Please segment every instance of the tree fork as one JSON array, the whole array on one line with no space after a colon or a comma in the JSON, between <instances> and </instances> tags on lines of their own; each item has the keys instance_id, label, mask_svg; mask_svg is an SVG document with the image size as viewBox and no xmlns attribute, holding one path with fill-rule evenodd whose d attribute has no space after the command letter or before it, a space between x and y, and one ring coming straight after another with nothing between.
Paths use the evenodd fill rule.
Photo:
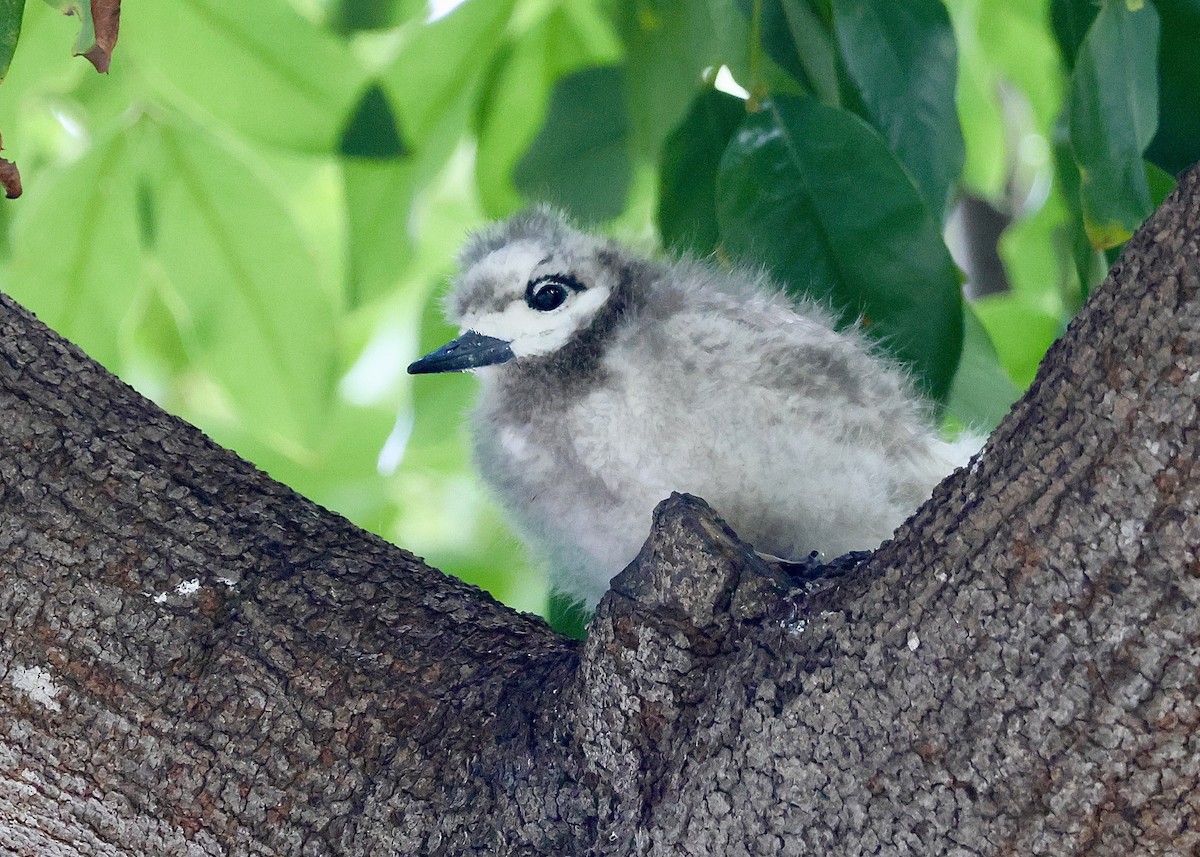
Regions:
<instances>
[{"instance_id":1,"label":"tree fork","mask_svg":"<svg viewBox=\"0 0 1200 857\"><path fill-rule=\"evenodd\" d=\"M1194 169L1135 237L974 464L948 478L925 506L867 561L799 585L759 560L702 501L677 494L658 507L648 543L601 603L585 644L570 642L298 496L133 392L6 298L0 298L0 855L185 854L1179 854L1200 851L1200 481L1200 173Z\"/></svg>"}]
</instances>

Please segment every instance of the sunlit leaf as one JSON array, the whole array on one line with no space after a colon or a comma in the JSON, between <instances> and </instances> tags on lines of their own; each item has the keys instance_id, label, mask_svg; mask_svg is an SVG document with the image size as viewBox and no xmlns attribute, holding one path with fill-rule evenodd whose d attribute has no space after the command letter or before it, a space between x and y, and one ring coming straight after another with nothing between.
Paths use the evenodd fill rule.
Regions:
<instances>
[{"instance_id":1,"label":"sunlit leaf","mask_svg":"<svg viewBox=\"0 0 1200 857\"><path fill-rule=\"evenodd\" d=\"M277 0L178 0L168 3L140 4L138 14L127 16L123 45L145 74L145 79L171 106L188 106L200 119L215 117L239 132L273 144L302 151L329 151L335 147L357 99L366 75L342 42L325 30L298 15L288 3Z\"/></svg>"},{"instance_id":2,"label":"sunlit leaf","mask_svg":"<svg viewBox=\"0 0 1200 857\"><path fill-rule=\"evenodd\" d=\"M1086 232L1093 245L1104 250L1124 242L1153 209L1141 156L1155 134L1158 119L1156 58L1160 22L1152 4L1131 12L1124 2L1106 2L1101 9L1080 46L1072 76L1069 109L1070 141L1081 175L1081 195Z\"/></svg>"},{"instance_id":3,"label":"sunlit leaf","mask_svg":"<svg viewBox=\"0 0 1200 857\"><path fill-rule=\"evenodd\" d=\"M40 185L39 190L24 202L14 222L12 279L3 288L34 311L42 321L80 346L91 356L114 370L119 366L120 332L139 287L140 254L135 195L138 155L136 141L123 133L96 144L86 156Z\"/></svg>"},{"instance_id":4,"label":"sunlit leaf","mask_svg":"<svg viewBox=\"0 0 1200 857\"><path fill-rule=\"evenodd\" d=\"M1030 157L1046 150L1037 146L1038 138L1049 139L1063 104L1063 74L1060 53L1046 23L1046 0L948 0L958 50L959 74L956 94L965 147L962 183L974 193L1004 208L1009 193L1023 194L1025 186L1046 181L1050 176L1049 164ZM1040 175L1032 179L1023 174L1040 170Z\"/></svg>"},{"instance_id":5,"label":"sunlit leaf","mask_svg":"<svg viewBox=\"0 0 1200 857\"><path fill-rule=\"evenodd\" d=\"M842 313L843 323L861 317L866 330L914 369L922 387L936 399L945 396L953 377L962 344L962 309L958 276L933 217L912 182L880 137L859 117L808 99L781 99L747 119L725 153L718 176L717 211L723 249L746 262L764 264L792 290L827 297Z\"/></svg>"},{"instance_id":6,"label":"sunlit leaf","mask_svg":"<svg viewBox=\"0 0 1200 857\"><path fill-rule=\"evenodd\" d=\"M658 221L664 245L676 251L688 250L699 256L707 256L716 248L719 238L716 209L716 186L718 169L722 155L746 113L745 101L712 89L705 89L697 95L684 122L668 137L663 149L660 182Z\"/></svg>"},{"instance_id":7,"label":"sunlit leaf","mask_svg":"<svg viewBox=\"0 0 1200 857\"><path fill-rule=\"evenodd\" d=\"M956 57L954 35L946 9L940 0L833 0L835 29L841 56L861 95L867 118L881 133L915 181L936 217L941 218L963 163L964 145L955 103Z\"/></svg>"},{"instance_id":8,"label":"sunlit leaf","mask_svg":"<svg viewBox=\"0 0 1200 857\"><path fill-rule=\"evenodd\" d=\"M515 0L473 0L458 7L449 15L430 24L421 25L403 46L382 79L407 135L416 147L422 146L447 120L462 113L458 103L474 97L480 79L501 44L501 37L512 11Z\"/></svg>"},{"instance_id":9,"label":"sunlit leaf","mask_svg":"<svg viewBox=\"0 0 1200 857\"><path fill-rule=\"evenodd\" d=\"M993 342L1001 364L1012 379L1023 388L1032 382L1044 354L1065 327L1062 319L1029 304L1018 294L987 296L972 303L972 308Z\"/></svg>"},{"instance_id":10,"label":"sunlit leaf","mask_svg":"<svg viewBox=\"0 0 1200 857\"><path fill-rule=\"evenodd\" d=\"M181 319L182 333L196 360L231 397L242 420L261 435L286 444L311 445L322 424L333 381L333 303L315 274L317 266L279 197L238 157L193 130L163 124L156 127L160 155L151 190L156 224L155 252L185 313Z\"/></svg>"}]
</instances>

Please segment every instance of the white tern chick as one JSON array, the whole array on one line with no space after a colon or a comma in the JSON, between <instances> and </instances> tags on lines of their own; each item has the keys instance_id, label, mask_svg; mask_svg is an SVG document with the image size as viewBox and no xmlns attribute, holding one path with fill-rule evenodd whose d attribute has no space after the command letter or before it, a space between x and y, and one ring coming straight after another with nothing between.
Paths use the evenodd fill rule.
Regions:
<instances>
[{"instance_id":1,"label":"white tern chick","mask_svg":"<svg viewBox=\"0 0 1200 857\"><path fill-rule=\"evenodd\" d=\"M633 559L648 534L653 507L675 490L703 497L759 552L797 561L816 549L829 557L876 547L929 495L934 484L973 453L975 444L942 442L900 368L870 350L856 331L834 332L830 317L814 303L793 301L762 275L743 270L723 271L694 260L649 262L611 241L580 233L548 209L538 208L474 234L460 254L460 273L447 299L447 314L463 335L408 367L413 374L474 369L481 383L481 397L471 416L476 465L527 540L549 561L555 588L593 608L613 576Z\"/></svg>"}]
</instances>

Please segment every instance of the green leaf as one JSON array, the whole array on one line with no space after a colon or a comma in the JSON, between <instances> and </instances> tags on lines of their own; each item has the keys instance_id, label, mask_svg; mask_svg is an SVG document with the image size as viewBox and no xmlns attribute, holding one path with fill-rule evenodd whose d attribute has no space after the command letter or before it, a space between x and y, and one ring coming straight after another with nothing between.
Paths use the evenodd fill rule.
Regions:
<instances>
[{"instance_id":1,"label":"green leaf","mask_svg":"<svg viewBox=\"0 0 1200 857\"><path fill-rule=\"evenodd\" d=\"M454 136L459 135L463 117L462 102L475 98L480 79L502 43L497 36L503 32L513 9L514 0L471 0L437 21L419 26L402 48L383 76L383 83L414 148L422 147L428 139L440 136L439 131L449 118L455 123ZM453 145L447 140L447 150Z\"/></svg>"},{"instance_id":2,"label":"green leaf","mask_svg":"<svg viewBox=\"0 0 1200 857\"><path fill-rule=\"evenodd\" d=\"M1081 197L1086 231L1093 245L1104 250L1124 242L1153 209L1141 157L1157 128L1157 72L1155 63L1160 25L1154 7L1148 4L1132 13L1123 0L1110 0L1103 5L1079 49L1071 82L1069 109L1070 143L1081 174Z\"/></svg>"},{"instance_id":3,"label":"green leaf","mask_svg":"<svg viewBox=\"0 0 1200 857\"><path fill-rule=\"evenodd\" d=\"M964 340L961 360L947 399L946 410L962 424L977 432L990 432L1006 415L1021 393L1002 365L987 331L970 306L965 308Z\"/></svg>"},{"instance_id":4,"label":"green leaf","mask_svg":"<svg viewBox=\"0 0 1200 857\"><path fill-rule=\"evenodd\" d=\"M228 394L245 426L271 442L301 451L314 443L322 426L333 382L333 302L317 276L315 259L280 198L252 166L195 130L163 124L152 127L159 152L151 185L156 227L155 254L170 281L175 303L181 307L181 331L193 357Z\"/></svg>"},{"instance_id":5,"label":"green leaf","mask_svg":"<svg viewBox=\"0 0 1200 857\"><path fill-rule=\"evenodd\" d=\"M553 86L559 78L585 68L614 64L621 59L621 45L605 20L586 4L555 5L501 52L488 76L480 100L476 121L478 142L475 167L476 181L485 213L493 218L505 216L526 203L513 182L514 169L543 127Z\"/></svg>"},{"instance_id":6,"label":"green leaf","mask_svg":"<svg viewBox=\"0 0 1200 857\"><path fill-rule=\"evenodd\" d=\"M691 3L672 0L620 0L617 9L617 22L626 48L627 99L634 140L638 151L652 158L656 158L666 136L681 121L703 80L703 71L725 65L737 72L748 67L748 31L746 21L727 0L697 0Z\"/></svg>"},{"instance_id":7,"label":"green leaf","mask_svg":"<svg viewBox=\"0 0 1200 857\"><path fill-rule=\"evenodd\" d=\"M24 0L0 0L0 83L6 75L17 45L20 33L24 9Z\"/></svg>"},{"instance_id":8,"label":"green leaf","mask_svg":"<svg viewBox=\"0 0 1200 857\"><path fill-rule=\"evenodd\" d=\"M395 159L407 155L407 148L402 140L396 117L391 108L386 94L378 83L372 83L364 92L340 139L339 150L345 156L379 160Z\"/></svg>"},{"instance_id":9,"label":"green leaf","mask_svg":"<svg viewBox=\"0 0 1200 857\"><path fill-rule=\"evenodd\" d=\"M72 16L78 20L80 29L73 47L73 55L78 56L83 55L96 46L95 30L92 17L90 1L86 0L44 0L48 5L65 15Z\"/></svg>"},{"instance_id":10,"label":"green leaf","mask_svg":"<svg viewBox=\"0 0 1200 857\"><path fill-rule=\"evenodd\" d=\"M349 246L348 303L351 308L356 308L392 291L412 251L409 224L413 202L420 185L417 165L411 160L390 161L347 159L341 164Z\"/></svg>"},{"instance_id":11,"label":"green leaf","mask_svg":"<svg viewBox=\"0 0 1200 857\"><path fill-rule=\"evenodd\" d=\"M350 34L357 31L385 29L396 25L426 11L426 4L417 0L333 0L328 16L330 27L340 33Z\"/></svg>"},{"instance_id":12,"label":"green leaf","mask_svg":"<svg viewBox=\"0 0 1200 857\"><path fill-rule=\"evenodd\" d=\"M1173 192L1178 184L1174 176L1147 160L1144 164L1146 171L1147 182L1150 191L1152 208L1157 209L1171 192Z\"/></svg>"},{"instance_id":13,"label":"green leaf","mask_svg":"<svg viewBox=\"0 0 1200 857\"><path fill-rule=\"evenodd\" d=\"M1001 364L1010 377L1022 388L1027 387L1032 381L1047 350L1064 329L1064 322L1058 317L1029 304L1019 295L1011 293L981 298L973 303L972 307L993 343Z\"/></svg>"},{"instance_id":14,"label":"green leaf","mask_svg":"<svg viewBox=\"0 0 1200 857\"><path fill-rule=\"evenodd\" d=\"M120 365L120 335L140 285L139 235L135 210L136 165L140 154L136 142L124 133L97 143L85 156L61 172L24 202L14 221L12 274L4 289L36 313L40 319L114 372Z\"/></svg>"},{"instance_id":15,"label":"green leaf","mask_svg":"<svg viewBox=\"0 0 1200 857\"><path fill-rule=\"evenodd\" d=\"M1157 132L1146 153L1147 158L1169 173L1178 174L1200 160L1200 64L1197 60L1197 48L1200 44L1200 3L1195 0L1156 0L1155 5L1162 19L1161 38L1158 67L1159 91L1159 123Z\"/></svg>"},{"instance_id":16,"label":"green leaf","mask_svg":"<svg viewBox=\"0 0 1200 857\"><path fill-rule=\"evenodd\" d=\"M959 69L957 99L966 152L961 183L978 195L1003 208L1010 193L1023 194L1028 187L1046 182L1049 172L1038 137L1047 140L1062 109L1064 75L1059 51L1047 26L1045 0L951 0L947 4L955 31Z\"/></svg>"},{"instance_id":17,"label":"green leaf","mask_svg":"<svg viewBox=\"0 0 1200 857\"><path fill-rule=\"evenodd\" d=\"M937 400L945 396L956 369L962 342L962 306L958 275L942 240L938 224L896 158L869 125L850 113L805 98L782 98L758 113L749 115L724 155L718 176L717 213L723 248L745 262L765 264L792 291L829 299L847 324L861 316L864 329L914 369L921 386Z\"/></svg>"},{"instance_id":18,"label":"green leaf","mask_svg":"<svg viewBox=\"0 0 1200 857\"><path fill-rule=\"evenodd\" d=\"M698 256L707 256L715 250L719 239L716 208L716 185L718 168L724 151L746 114L745 101L712 89L705 89L697 95L683 123L668 137L664 146L660 174L658 221L664 245L677 252L689 251Z\"/></svg>"},{"instance_id":19,"label":"green leaf","mask_svg":"<svg viewBox=\"0 0 1200 857\"><path fill-rule=\"evenodd\" d=\"M610 219L621 213L624 208L632 176L628 123L624 99L625 82L622 68L609 66L583 70L562 78L556 83L543 127L514 170L514 180L518 189L531 201L544 201L565 209L582 222L595 222Z\"/></svg>"},{"instance_id":20,"label":"green leaf","mask_svg":"<svg viewBox=\"0 0 1200 857\"><path fill-rule=\"evenodd\" d=\"M811 0L761 0L761 42L770 57L812 95L825 103L836 105L840 102L840 82L837 51L831 26ZM738 5L748 18L752 17L756 0L738 0Z\"/></svg>"},{"instance_id":21,"label":"green leaf","mask_svg":"<svg viewBox=\"0 0 1200 857\"><path fill-rule=\"evenodd\" d=\"M1052 28L1067 68L1073 69L1081 46L1099 11L1100 5L1096 0L1051 0L1050 7Z\"/></svg>"},{"instance_id":22,"label":"green leaf","mask_svg":"<svg viewBox=\"0 0 1200 857\"><path fill-rule=\"evenodd\" d=\"M964 161L964 144L955 103L956 57L954 34L945 6L938 0L833 0L835 29L842 58L862 98L868 120L881 132L926 199L932 212L941 220Z\"/></svg>"},{"instance_id":23,"label":"green leaf","mask_svg":"<svg viewBox=\"0 0 1200 857\"><path fill-rule=\"evenodd\" d=\"M297 14L286 0L180 0L169 3L147 3L125 19L123 46L144 72L144 78L165 103L190 109L201 123L215 117L239 132L295 151L326 152L336 148L366 76L345 45L321 28Z\"/></svg>"}]
</instances>

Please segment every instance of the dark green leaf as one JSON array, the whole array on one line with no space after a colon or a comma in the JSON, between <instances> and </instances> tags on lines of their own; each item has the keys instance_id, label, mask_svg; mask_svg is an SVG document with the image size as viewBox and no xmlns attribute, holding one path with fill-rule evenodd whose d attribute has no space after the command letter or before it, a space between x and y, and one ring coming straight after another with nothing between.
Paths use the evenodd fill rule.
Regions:
<instances>
[{"instance_id":1,"label":"dark green leaf","mask_svg":"<svg viewBox=\"0 0 1200 857\"><path fill-rule=\"evenodd\" d=\"M1080 47L1072 77L1068 109L1071 146L1080 169L1083 214L1088 237L1096 248L1107 249L1123 243L1152 210L1142 157L1157 128L1157 54L1159 23L1155 8L1148 3L1131 12L1124 0L1105 2Z\"/></svg>"},{"instance_id":2,"label":"dark green leaf","mask_svg":"<svg viewBox=\"0 0 1200 857\"><path fill-rule=\"evenodd\" d=\"M394 26L414 16L425 12L426 4L417 0L333 0L328 17L331 29L341 33L349 34L357 31L382 29Z\"/></svg>"},{"instance_id":3,"label":"dark green leaf","mask_svg":"<svg viewBox=\"0 0 1200 857\"><path fill-rule=\"evenodd\" d=\"M881 132L926 199L932 211L940 220L963 165L964 145L955 102L957 68L954 35L946 9L940 0L833 0L835 28L841 56L862 97L867 119Z\"/></svg>"},{"instance_id":4,"label":"dark green leaf","mask_svg":"<svg viewBox=\"0 0 1200 857\"><path fill-rule=\"evenodd\" d=\"M838 104L840 100L840 84L837 53L831 26L827 16L810 0L761 0L761 42L770 57L810 93L825 103ZM748 18L752 17L755 0L738 0L738 4Z\"/></svg>"},{"instance_id":5,"label":"dark green leaf","mask_svg":"<svg viewBox=\"0 0 1200 857\"><path fill-rule=\"evenodd\" d=\"M530 201L544 201L563 208L582 221L595 222L615 217L623 210L632 176L632 166L629 151L629 130L624 99L625 82L622 68L609 66L587 69L564 77L556 83L543 127L515 168L513 176L517 187Z\"/></svg>"},{"instance_id":6,"label":"dark green leaf","mask_svg":"<svg viewBox=\"0 0 1200 857\"><path fill-rule=\"evenodd\" d=\"M900 164L873 129L856 116L809 99L786 98L747 118L724 155L718 176L717 213L723 248L744 262L765 264L792 291L830 299L846 324L861 317L865 330L913 368L922 387L936 399L945 395L952 380L962 344L962 308L958 274L941 238L940 228Z\"/></svg>"},{"instance_id":7,"label":"dark green leaf","mask_svg":"<svg viewBox=\"0 0 1200 857\"><path fill-rule=\"evenodd\" d=\"M16 49L20 33L24 8L24 0L0 0L0 81L3 81Z\"/></svg>"},{"instance_id":8,"label":"dark green leaf","mask_svg":"<svg viewBox=\"0 0 1200 857\"><path fill-rule=\"evenodd\" d=\"M1074 67L1079 49L1087 33L1099 12L1099 3L1095 0L1051 0L1051 17L1052 27L1066 66L1069 70Z\"/></svg>"},{"instance_id":9,"label":"dark green leaf","mask_svg":"<svg viewBox=\"0 0 1200 857\"><path fill-rule=\"evenodd\" d=\"M1146 153L1148 158L1167 172L1177 174L1200 160L1200 62L1197 57L1200 46L1200 0L1156 0L1155 4L1162 18L1161 39L1159 55L1159 121L1158 130Z\"/></svg>"},{"instance_id":10,"label":"dark green leaf","mask_svg":"<svg viewBox=\"0 0 1200 857\"><path fill-rule=\"evenodd\" d=\"M745 102L740 99L708 88L697 96L685 120L668 138L664 146L660 176L658 222L664 245L676 251L689 251L699 256L707 256L716 248L718 237L715 194L718 168L722 155L746 113Z\"/></svg>"},{"instance_id":11,"label":"dark green leaf","mask_svg":"<svg viewBox=\"0 0 1200 857\"><path fill-rule=\"evenodd\" d=\"M343 155L378 160L395 159L407 154L407 148L402 140L395 115L381 86L377 82L371 84L364 92L341 137L339 149Z\"/></svg>"}]
</instances>

